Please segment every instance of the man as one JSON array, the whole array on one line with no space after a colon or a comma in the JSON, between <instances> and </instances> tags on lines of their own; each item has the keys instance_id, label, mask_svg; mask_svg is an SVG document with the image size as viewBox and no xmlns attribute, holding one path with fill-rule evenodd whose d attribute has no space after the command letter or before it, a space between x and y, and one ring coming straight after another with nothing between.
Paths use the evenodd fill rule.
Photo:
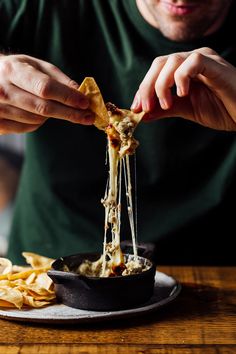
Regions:
<instances>
[{"instance_id":1,"label":"man","mask_svg":"<svg viewBox=\"0 0 236 354\"><path fill-rule=\"evenodd\" d=\"M212 0L204 1L147 0L73 1L55 1L0 1L0 42L2 49L25 54L4 56L0 58L1 133L36 131L28 136L25 163L18 198L9 251L9 256L16 262L21 260L20 255L21 250L34 251L53 257L84 251L102 250L103 209L99 204L105 185L106 172L104 166L105 136L94 127L89 126L93 121L88 100L76 91L79 82L86 76L94 76L103 94L105 101L111 101L121 107L128 107L137 90L132 107L135 111L146 111L146 120L153 121L146 124L140 124L136 133L140 146L137 153L138 197L138 240L157 243L157 261L168 263L236 263L233 248L235 231L234 224L234 210L231 205L235 198L236 122L235 96L236 92L236 63L235 42L230 39L235 19L235 3L231 1ZM129 238L130 233L124 224L123 238Z\"/></svg>"}]
</instances>

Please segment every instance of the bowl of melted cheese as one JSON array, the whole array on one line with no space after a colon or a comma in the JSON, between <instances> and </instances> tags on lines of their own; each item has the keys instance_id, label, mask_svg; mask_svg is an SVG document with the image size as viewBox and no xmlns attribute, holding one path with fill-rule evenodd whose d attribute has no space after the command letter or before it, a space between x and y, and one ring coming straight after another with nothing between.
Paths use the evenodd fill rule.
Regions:
<instances>
[{"instance_id":1,"label":"bowl of melted cheese","mask_svg":"<svg viewBox=\"0 0 236 354\"><path fill-rule=\"evenodd\" d=\"M58 301L68 306L81 309L101 311L118 310L133 308L143 304L149 300L153 293L156 268L153 262L146 258L129 254L123 254L123 262L118 266L113 264L111 259L107 259L105 273L103 267L103 255L91 253L85 254L77 254L59 258L52 264L52 268L48 273L55 285L55 290Z\"/></svg>"}]
</instances>

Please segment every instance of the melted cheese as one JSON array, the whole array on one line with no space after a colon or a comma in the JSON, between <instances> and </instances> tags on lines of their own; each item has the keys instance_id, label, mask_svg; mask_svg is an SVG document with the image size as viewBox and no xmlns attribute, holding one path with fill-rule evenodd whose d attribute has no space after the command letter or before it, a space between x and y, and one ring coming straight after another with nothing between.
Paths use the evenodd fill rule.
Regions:
<instances>
[{"instance_id":1,"label":"melted cheese","mask_svg":"<svg viewBox=\"0 0 236 354\"><path fill-rule=\"evenodd\" d=\"M129 156L133 154L139 143L133 138L133 133L137 125L143 117L144 112L136 114L129 110L119 109L112 103L108 103L105 105L100 91L94 79L86 77L81 85L79 90L90 98L90 108L95 114L95 126L106 132L108 141L107 147L108 151L109 169L109 175L104 197L101 201L105 209L103 253L100 259L95 262L86 261L81 264L78 270L81 274L93 276L101 276L103 277L115 275L123 275L134 274L131 272L139 272L146 269L146 266L142 265L138 258L133 206L131 176ZM121 207L122 179L123 175L125 182L125 192L127 200L127 208L131 232L134 257L130 260L124 259L120 245L121 215ZM108 231L110 234L110 241L108 241Z\"/></svg>"},{"instance_id":2,"label":"melted cheese","mask_svg":"<svg viewBox=\"0 0 236 354\"><path fill-rule=\"evenodd\" d=\"M137 256L137 244L135 232L134 214L133 210L132 191L131 177L129 155L134 153L134 152L139 143L133 138L133 132L136 125L132 118L123 113L121 115L119 109L119 121L116 114L114 119L113 113L117 110L112 104L113 111L108 111L110 118L110 123L106 130L108 141L109 173L108 183L102 203L105 209L104 241L103 245L102 268L101 276L110 276L116 267L123 267L127 270L132 268L140 269L140 265ZM127 264L124 264L124 257L120 248L121 202L121 183L123 174L125 181L125 191L127 199L127 208L129 220L132 239L134 258L132 261L132 265L127 268ZM111 232L111 241L108 242L107 237L107 233L110 228Z\"/></svg>"}]
</instances>

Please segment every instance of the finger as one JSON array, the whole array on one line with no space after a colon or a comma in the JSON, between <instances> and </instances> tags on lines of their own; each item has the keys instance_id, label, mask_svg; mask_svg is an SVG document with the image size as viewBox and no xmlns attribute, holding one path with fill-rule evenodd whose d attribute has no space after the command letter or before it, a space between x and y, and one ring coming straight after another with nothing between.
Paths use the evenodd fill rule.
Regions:
<instances>
[{"instance_id":1,"label":"finger","mask_svg":"<svg viewBox=\"0 0 236 354\"><path fill-rule=\"evenodd\" d=\"M203 55L213 57L218 56L217 52L212 49L208 47L200 47L202 48L198 48L188 53L192 53L197 52L203 54Z\"/></svg>"},{"instance_id":2,"label":"finger","mask_svg":"<svg viewBox=\"0 0 236 354\"><path fill-rule=\"evenodd\" d=\"M59 69L59 68L52 64L42 60L36 58L32 58L35 62L36 60L39 70L43 72L57 81L67 86L78 90L80 85L75 81L73 80Z\"/></svg>"},{"instance_id":3,"label":"finger","mask_svg":"<svg viewBox=\"0 0 236 354\"><path fill-rule=\"evenodd\" d=\"M175 72L177 69L183 62L188 54L186 53L178 53L169 56L158 77L155 84L155 88L156 94L159 99L160 105L164 110L170 108L172 104L172 101L171 86L172 88L175 82L174 77ZM177 87L177 95L179 90L178 85Z\"/></svg>"},{"instance_id":4,"label":"finger","mask_svg":"<svg viewBox=\"0 0 236 354\"><path fill-rule=\"evenodd\" d=\"M50 100L43 99L12 85L9 85L8 90L11 94L4 93L4 98L1 96L0 100L5 104L19 108L25 111L30 112L34 114L36 119L38 119L37 116L48 117L62 119L70 121L76 123L80 123L85 125L89 125L93 124L94 120L94 116L92 112L87 110L74 109L71 107L66 106L58 102Z\"/></svg>"},{"instance_id":5,"label":"finger","mask_svg":"<svg viewBox=\"0 0 236 354\"><path fill-rule=\"evenodd\" d=\"M172 104L172 99L171 88L175 84L174 74L177 69L191 53L202 53L206 55L210 56L215 59L217 57L217 53L211 49L207 47L203 47L196 50L192 52L186 52L176 53L168 56L162 57L157 58L156 62L154 61L147 75L147 80L150 80L150 85L149 87L151 91L146 90L146 91L150 97L152 94L152 90L153 80L156 76L156 81L154 82L156 94L159 99L160 104L163 109L169 109ZM177 93L180 97L185 95L186 93L181 91L181 87L177 87ZM186 82L187 88L188 90L188 82ZM155 65L157 65L156 70ZM162 61L162 63L159 62Z\"/></svg>"},{"instance_id":6,"label":"finger","mask_svg":"<svg viewBox=\"0 0 236 354\"><path fill-rule=\"evenodd\" d=\"M132 108L130 109L137 113L138 111L139 113L142 109L142 106L140 94L139 90L138 90L135 95L134 99L130 108Z\"/></svg>"},{"instance_id":7,"label":"finger","mask_svg":"<svg viewBox=\"0 0 236 354\"><path fill-rule=\"evenodd\" d=\"M223 84L222 79L222 75L219 75L221 68L221 64L217 62L211 58L204 55L199 52L193 52L178 68L175 73L175 82L178 89L178 96L186 96L189 92L190 80L196 78L201 81L210 86L210 81L214 81L214 85L219 85Z\"/></svg>"},{"instance_id":8,"label":"finger","mask_svg":"<svg viewBox=\"0 0 236 354\"><path fill-rule=\"evenodd\" d=\"M79 88L79 84L74 81L61 71L58 67L53 64L48 62L31 56L25 55L17 55L17 60L22 63L27 63L38 70L43 72L48 75L51 76L58 81L65 84L66 85L70 86L69 84L71 81L72 86L76 88Z\"/></svg>"},{"instance_id":9,"label":"finger","mask_svg":"<svg viewBox=\"0 0 236 354\"><path fill-rule=\"evenodd\" d=\"M33 124L33 125L21 123L13 121L6 119L0 119L0 135L3 135L15 133L27 133L32 132L38 129L41 125L42 124Z\"/></svg>"},{"instance_id":10,"label":"finger","mask_svg":"<svg viewBox=\"0 0 236 354\"><path fill-rule=\"evenodd\" d=\"M22 63L27 63L34 67L38 70L46 74L54 79L59 82L67 86L75 89L79 89L79 84L75 81L73 80L64 73L56 66L51 63L45 61L37 58L26 55L17 55L17 59Z\"/></svg>"},{"instance_id":11,"label":"finger","mask_svg":"<svg viewBox=\"0 0 236 354\"><path fill-rule=\"evenodd\" d=\"M85 95L84 95L74 88L73 87L69 87L46 74L38 70L32 66L26 63L17 62L14 67L10 74L10 81L16 86L41 98L46 99L53 100L65 105L68 106L81 109L85 109L89 107L89 102Z\"/></svg>"},{"instance_id":12,"label":"finger","mask_svg":"<svg viewBox=\"0 0 236 354\"><path fill-rule=\"evenodd\" d=\"M167 56L161 56L163 57L159 57L155 58L149 70L148 71L139 87L140 100L142 107L142 108L145 112L149 112L150 111L154 108L155 104L155 83L158 77L160 72L165 64L167 59Z\"/></svg>"},{"instance_id":13,"label":"finger","mask_svg":"<svg viewBox=\"0 0 236 354\"><path fill-rule=\"evenodd\" d=\"M47 119L48 118L35 114L31 113L23 109L18 108L10 105L4 104L0 104L0 120L3 118L7 119L21 123L30 124L43 124Z\"/></svg>"}]
</instances>

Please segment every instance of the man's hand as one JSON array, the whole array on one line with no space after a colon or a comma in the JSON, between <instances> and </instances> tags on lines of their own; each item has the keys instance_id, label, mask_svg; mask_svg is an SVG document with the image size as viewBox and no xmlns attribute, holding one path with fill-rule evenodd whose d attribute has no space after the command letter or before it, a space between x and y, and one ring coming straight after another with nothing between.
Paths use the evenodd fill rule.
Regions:
<instances>
[{"instance_id":1,"label":"man's hand","mask_svg":"<svg viewBox=\"0 0 236 354\"><path fill-rule=\"evenodd\" d=\"M136 94L131 108L136 112L143 110L147 113L144 119L148 120L179 116L198 123L210 128L221 130L236 131L236 68L227 62L215 52L209 48L201 48L190 52L183 52L161 57L157 57L153 62L149 70L143 80ZM176 85L177 94L173 96L171 93L171 88Z\"/></svg>"},{"instance_id":2,"label":"man's hand","mask_svg":"<svg viewBox=\"0 0 236 354\"><path fill-rule=\"evenodd\" d=\"M78 91L79 85L63 73L55 66L47 62L25 55L11 55L7 56L1 55L0 58L0 134L28 132L34 131L44 123L49 117L56 118L87 125L93 123L93 117L91 112L87 109L89 105L88 99Z\"/></svg>"}]
</instances>

